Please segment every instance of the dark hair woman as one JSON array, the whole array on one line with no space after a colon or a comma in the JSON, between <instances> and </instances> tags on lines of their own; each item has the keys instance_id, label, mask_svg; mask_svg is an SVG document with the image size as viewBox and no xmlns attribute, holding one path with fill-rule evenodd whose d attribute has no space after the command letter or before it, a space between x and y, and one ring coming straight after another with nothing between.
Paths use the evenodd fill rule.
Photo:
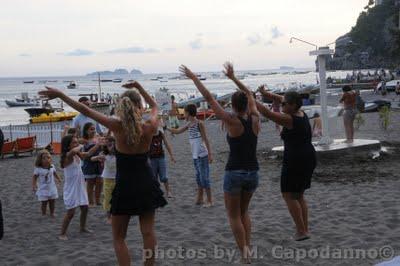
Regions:
<instances>
[{"instance_id":1,"label":"dark hair woman","mask_svg":"<svg viewBox=\"0 0 400 266\"><path fill-rule=\"evenodd\" d=\"M281 103L283 113L276 113L271 111L261 103L257 102L257 107L261 114L283 127L281 137L284 142L284 150L283 163L281 177L281 191L290 213L295 223L297 231L294 240L299 241L304 240L309 238L308 221L308 210L306 202L304 198L304 191L310 187L311 183L311 177L316 165L316 157L315 150L312 144L312 132L308 117L304 112L300 110L302 103L301 96L296 92L288 92L283 96L267 92L263 85L258 90L263 96Z\"/></svg>"},{"instance_id":2,"label":"dark hair woman","mask_svg":"<svg viewBox=\"0 0 400 266\"><path fill-rule=\"evenodd\" d=\"M232 64L226 62L225 66L225 75L229 78L239 87L240 91L233 94L231 99L233 112L232 113L225 111L192 71L185 66L181 66L180 71L189 78L192 79L198 89L210 105L217 117L222 120L228 132L227 139L230 149L228 161L225 168L224 183L223 187L224 191L225 206L234 237L242 255L242 260L245 264L249 262L249 252L251 229L251 223L248 211L248 207L253 194L258 186L258 171L259 167L256 155L257 137L260 129L259 116L253 95L235 76Z\"/></svg>"},{"instance_id":3,"label":"dark hair woman","mask_svg":"<svg viewBox=\"0 0 400 266\"><path fill-rule=\"evenodd\" d=\"M42 96L50 99L59 98L78 111L110 129L113 133L116 140L116 153L117 175L115 188L112 195L111 206L113 239L115 252L120 265L130 265L130 255L125 240L129 222L132 215L139 216L140 229L142 234L144 250L149 251L150 256L146 257L145 264L154 264L154 252L156 241L154 226L155 209L166 205L167 203L160 188L160 184L154 177L147 155L153 136L157 131L158 125L158 108L156 103L138 82L132 82L122 86L128 89L121 96L116 109L116 117L110 117L96 111L68 97L60 90L46 86L47 90L38 92ZM141 95L151 108L149 121L143 122L142 117L143 108Z\"/></svg>"}]
</instances>

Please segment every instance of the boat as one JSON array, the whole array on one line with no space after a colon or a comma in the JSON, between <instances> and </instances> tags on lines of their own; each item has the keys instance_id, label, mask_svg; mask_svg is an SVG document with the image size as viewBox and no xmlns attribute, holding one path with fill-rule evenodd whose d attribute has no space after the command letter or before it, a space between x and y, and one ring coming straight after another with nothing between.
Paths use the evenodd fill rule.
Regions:
<instances>
[{"instance_id":1,"label":"boat","mask_svg":"<svg viewBox=\"0 0 400 266\"><path fill-rule=\"evenodd\" d=\"M59 108L53 108L49 102L48 100L42 100L42 102L41 107L33 107L24 109L29 115L31 118L34 117L40 116L42 114L48 114L56 112L61 112L65 109L62 108L62 101L61 103L61 107Z\"/></svg>"},{"instance_id":2,"label":"boat","mask_svg":"<svg viewBox=\"0 0 400 266\"><path fill-rule=\"evenodd\" d=\"M73 81L71 81L67 87L69 89L76 89L77 86L75 82Z\"/></svg>"},{"instance_id":3,"label":"boat","mask_svg":"<svg viewBox=\"0 0 400 266\"><path fill-rule=\"evenodd\" d=\"M205 102L205 98L201 96L202 97L193 98L179 102L180 103L177 103L178 108L183 108L187 105L190 104L194 104L199 107L200 103ZM216 94L212 94L212 95L215 99L217 96Z\"/></svg>"},{"instance_id":4,"label":"boat","mask_svg":"<svg viewBox=\"0 0 400 266\"><path fill-rule=\"evenodd\" d=\"M369 101L365 102L364 108L364 112L377 112L381 110L381 108L385 107L385 106L389 108L390 110L391 106L391 102L386 100L375 100L373 101Z\"/></svg>"},{"instance_id":5,"label":"boat","mask_svg":"<svg viewBox=\"0 0 400 266\"><path fill-rule=\"evenodd\" d=\"M33 84L35 82L33 81L23 81L24 84Z\"/></svg>"},{"instance_id":6,"label":"boat","mask_svg":"<svg viewBox=\"0 0 400 266\"><path fill-rule=\"evenodd\" d=\"M76 112L55 112L53 113L48 113L50 114L43 113L38 116L32 117L30 120L31 123L41 123L56 122L68 120L71 120L80 113Z\"/></svg>"},{"instance_id":7,"label":"boat","mask_svg":"<svg viewBox=\"0 0 400 266\"><path fill-rule=\"evenodd\" d=\"M6 104L10 107L24 107L33 106L37 106L40 104L37 102L33 102L35 101L29 102L25 102L15 101L5 100Z\"/></svg>"},{"instance_id":8,"label":"boat","mask_svg":"<svg viewBox=\"0 0 400 266\"><path fill-rule=\"evenodd\" d=\"M197 113L196 118L202 120L204 120L214 117L215 115L214 111L211 109L207 109L209 110L201 110L197 111Z\"/></svg>"},{"instance_id":9,"label":"boat","mask_svg":"<svg viewBox=\"0 0 400 266\"><path fill-rule=\"evenodd\" d=\"M208 79L205 77L200 77L199 80L204 81Z\"/></svg>"},{"instance_id":10,"label":"boat","mask_svg":"<svg viewBox=\"0 0 400 266\"><path fill-rule=\"evenodd\" d=\"M396 91L395 90L396 86L400 81L400 80L391 80L393 81L388 81L385 86L387 91L390 92ZM380 82L377 86L377 91L380 91L382 86L382 82Z\"/></svg>"},{"instance_id":11,"label":"boat","mask_svg":"<svg viewBox=\"0 0 400 266\"><path fill-rule=\"evenodd\" d=\"M113 79L113 83L121 83L123 79L121 78L116 78L118 79Z\"/></svg>"},{"instance_id":12,"label":"boat","mask_svg":"<svg viewBox=\"0 0 400 266\"><path fill-rule=\"evenodd\" d=\"M113 82L113 80L111 79L102 79L101 82Z\"/></svg>"},{"instance_id":13,"label":"boat","mask_svg":"<svg viewBox=\"0 0 400 266\"><path fill-rule=\"evenodd\" d=\"M28 97L28 93L21 93L21 98L17 98L17 96L14 101L10 100L5 100L6 104L10 107L21 107L38 106L39 104L39 100L36 98L30 98Z\"/></svg>"}]
</instances>

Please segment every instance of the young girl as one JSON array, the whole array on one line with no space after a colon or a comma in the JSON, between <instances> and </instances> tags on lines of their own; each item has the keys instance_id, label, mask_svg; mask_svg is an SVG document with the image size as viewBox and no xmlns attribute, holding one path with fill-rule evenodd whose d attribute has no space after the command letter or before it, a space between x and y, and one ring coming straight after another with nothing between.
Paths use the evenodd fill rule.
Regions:
<instances>
[{"instance_id":1,"label":"young girl","mask_svg":"<svg viewBox=\"0 0 400 266\"><path fill-rule=\"evenodd\" d=\"M322 137L322 121L320 116L319 113L315 113L313 119L313 121L314 119L312 128L313 132L313 137L318 137L316 138Z\"/></svg>"},{"instance_id":2,"label":"young girl","mask_svg":"<svg viewBox=\"0 0 400 266\"><path fill-rule=\"evenodd\" d=\"M107 137L107 141L105 146L103 146L103 150L101 154L97 156L91 158L92 161L100 161L104 163L104 166L102 174L103 182L103 193L104 197L103 202L103 208L106 212L107 216L107 223L111 224L111 215L110 210L111 206L110 204L112 193L114 189L115 185L116 169L115 144L115 140L112 136Z\"/></svg>"},{"instance_id":3,"label":"young girl","mask_svg":"<svg viewBox=\"0 0 400 266\"><path fill-rule=\"evenodd\" d=\"M89 204L89 206L101 205L100 200L102 185L101 172L102 174L102 163L99 161L92 161L90 157L83 159L82 167L82 171L87 182L87 189ZM82 134L83 150L84 152L88 152L91 148L95 146L98 141L96 133L96 129L94 124L88 121L83 127L83 136ZM99 148L92 156L97 156L100 152Z\"/></svg>"},{"instance_id":4,"label":"young girl","mask_svg":"<svg viewBox=\"0 0 400 266\"><path fill-rule=\"evenodd\" d=\"M80 220L80 231L83 233L90 233L90 231L86 229L86 221L88 210L88 196L85 187L85 182L81 167L81 158L86 158L91 156L100 146L100 142L99 142L87 152L81 152L82 147L80 146L77 138L72 135L67 135L62 138L61 145L60 165L64 170L64 189L63 194L64 202L67 212L64 217L60 236L59 237L60 240L66 240L68 239L66 234L68 226L74 215L76 207L80 207L81 211Z\"/></svg>"},{"instance_id":5,"label":"young girl","mask_svg":"<svg viewBox=\"0 0 400 266\"><path fill-rule=\"evenodd\" d=\"M39 201L41 201L41 207L42 215L45 216L46 215L47 205L49 205L50 212L50 216L54 218L55 201L58 197L57 186L56 188L55 178L60 184L61 180L57 173L52 161L50 153L46 150L42 150L38 152L38 154L35 163L34 173L32 179L32 183L33 191L35 191Z\"/></svg>"},{"instance_id":6,"label":"young girl","mask_svg":"<svg viewBox=\"0 0 400 266\"><path fill-rule=\"evenodd\" d=\"M155 218L155 210L167 204L162 192L158 181L154 176L148 158L148 153L153 135L157 133L158 123L158 105L137 81L123 85L128 89L122 94L116 108L116 117L110 117L94 110L85 105L74 100L66 95L60 90L48 87L44 91L40 91L39 94L50 99L59 98L78 111L108 128L113 132L116 142L116 154L117 174L115 188L112 195L111 207L113 242L119 265L130 265L131 259L125 240L131 216L138 216L143 240L143 248L149 256L145 258L144 265L153 265L155 260L155 254L156 238L154 230ZM150 119L144 122L142 118L143 109L142 98L147 102L151 109L150 114Z\"/></svg>"},{"instance_id":7,"label":"young girl","mask_svg":"<svg viewBox=\"0 0 400 266\"><path fill-rule=\"evenodd\" d=\"M164 133L162 129L163 128L159 128L157 134L153 136L149 154L150 159L152 168L154 173L159 179L161 183L163 183L166 191L166 195L168 198L172 198L172 193L171 195L167 174L165 155L163 147L163 142L169 154L171 162L175 164L175 159L172 150L171 146Z\"/></svg>"},{"instance_id":8,"label":"young girl","mask_svg":"<svg viewBox=\"0 0 400 266\"><path fill-rule=\"evenodd\" d=\"M209 163L212 163L212 157L211 150L208 139L204 123L196 118L197 112L197 108L194 104L190 104L185 107L185 117L188 122L185 126L177 129L172 128L168 128L169 131L174 134L179 134L185 132L187 129L189 133L189 140L191 147L194 164L196 175L196 180L198 187L198 191L197 196L196 205L202 205L205 207L211 207L213 204L211 192L210 182L209 175ZM206 192L207 198L207 203L203 205L203 197L204 191Z\"/></svg>"}]
</instances>

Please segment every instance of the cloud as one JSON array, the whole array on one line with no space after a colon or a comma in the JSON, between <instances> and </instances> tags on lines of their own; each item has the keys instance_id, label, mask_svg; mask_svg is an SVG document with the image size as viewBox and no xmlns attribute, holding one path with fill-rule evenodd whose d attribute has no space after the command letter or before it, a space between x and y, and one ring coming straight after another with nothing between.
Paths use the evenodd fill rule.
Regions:
<instances>
[{"instance_id":1,"label":"cloud","mask_svg":"<svg viewBox=\"0 0 400 266\"><path fill-rule=\"evenodd\" d=\"M276 26L272 26L269 30L269 32L265 34L261 33L254 33L250 35L246 38L247 41L249 46L253 46L255 45L262 44L266 46L274 45L274 40L275 40L285 35L279 30L280 29Z\"/></svg>"},{"instance_id":2,"label":"cloud","mask_svg":"<svg viewBox=\"0 0 400 266\"><path fill-rule=\"evenodd\" d=\"M273 26L270 30L271 36L272 39L276 39L284 35L278 28L277 26Z\"/></svg>"},{"instance_id":3,"label":"cloud","mask_svg":"<svg viewBox=\"0 0 400 266\"><path fill-rule=\"evenodd\" d=\"M106 51L106 53L119 54L127 54L133 53L131 54L148 53L155 53L160 52L156 49L152 48L147 48L135 46L135 47L122 48Z\"/></svg>"},{"instance_id":4,"label":"cloud","mask_svg":"<svg viewBox=\"0 0 400 266\"><path fill-rule=\"evenodd\" d=\"M194 40L190 42L189 43L189 47L190 45L191 49L196 50L198 50L202 48L203 47L203 43L202 38L198 37L200 38L197 38Z\"/></svg>"},{"instance_id":5,"label":"cloud","mask_svg":"<svg viewBox=\"0 0 400 266\"><path fill-rule=\"evenodd\" d=\"M31 55L26 53L22 53L18 55L21 57L31 57Z\"/></svg>"},{"instance_id":6,"label":"cloud","mask_svg":"<svg viewBox=\"0 0 400 266\"><path fill-rule=\"evenodd\" d=\"M255 45L261 42L262 40L262 38L260 34L254 33L256 34L249 35L247 38L248 44L251 45Z\"/></svg>"},{"instance_id":7,"label":"cloud","mask_svg":"<svg viewBox=\"0 0 400 266\"><path fill-rule=\"evenodd\" d=\"M59 53L59 55L70 56L86 56L94 54L94 52L88 50L82 49L75 49L75 50L67 52L61 53Z\"/></svg>"}]
</instances>

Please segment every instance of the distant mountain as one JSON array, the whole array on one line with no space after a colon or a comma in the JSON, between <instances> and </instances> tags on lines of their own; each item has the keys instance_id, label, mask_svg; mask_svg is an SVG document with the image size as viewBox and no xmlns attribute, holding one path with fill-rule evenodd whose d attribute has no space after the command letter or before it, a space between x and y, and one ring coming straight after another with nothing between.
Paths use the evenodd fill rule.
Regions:
<instances>
[{"instance_id":1,"label":"distant mountain","mask_svg":"<svg viewBox=\"0 0 400 266\"><path fill-rule=\"evenodd\" d=\"M129 73L131 74L140 75L144 74L139 70L135 69L131 69L133 70Z\"/></svg>"},{"instance_id":2,"label":"distant mountain","mask_svg":"<svg viewBox=\"0 0 400 266\"><path fill-rule=\"evenodd\" d=\"M130 73L130 74L134 74L139 75L143 74L140 70L134 69L130 72L129 73L126 69L122 69L122 68L120 69L116 69L113 71L98 71L91 73L89 73L85 76L96 76L99 74L103 76L110 75L126 75Z\"/></svg>"},{"instance_id":3,"label":"distant mountain","mask_svg":"<svg viewBox=\"0 0 400 266\"><path fill-rule=\"evenodd\" d=\"M286 66L280 66L280 70L294 70L295 68L294 67Z\"/></svg>"}]
</instances>

